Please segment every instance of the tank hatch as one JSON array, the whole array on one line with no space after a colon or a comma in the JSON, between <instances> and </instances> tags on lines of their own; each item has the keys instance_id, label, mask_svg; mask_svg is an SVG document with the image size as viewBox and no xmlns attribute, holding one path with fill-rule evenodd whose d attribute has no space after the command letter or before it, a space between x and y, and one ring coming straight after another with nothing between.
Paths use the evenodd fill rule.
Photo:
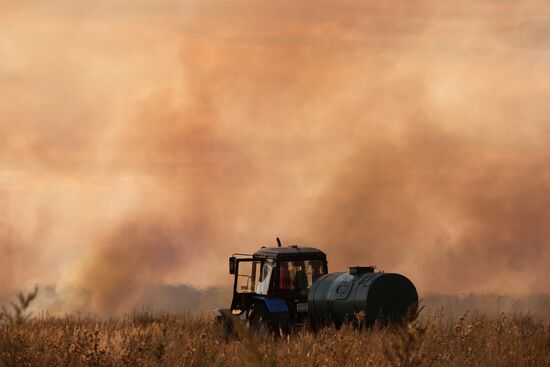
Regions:
<instances>
[{"instance_id":1,"label":"tank hatch","mask_svg":"<svg viewBox=\"0 0 550 367\"><path fill-rule=\"evenodd\" d=\"M355 266L353 267L349 267L349 274L354 275L359 275L365 273L373 273L375 270L375 266Z\"/></svg>"}]
</instances>

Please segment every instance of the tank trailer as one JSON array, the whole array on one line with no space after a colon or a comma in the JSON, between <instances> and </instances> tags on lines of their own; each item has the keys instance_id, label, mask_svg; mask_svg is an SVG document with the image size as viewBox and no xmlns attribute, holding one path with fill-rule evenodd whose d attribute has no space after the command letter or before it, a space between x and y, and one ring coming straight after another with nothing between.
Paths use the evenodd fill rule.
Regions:
<instances>
[{"instance_id":1,"label":"tank trailer","mask_svg":"<svg viewBox=\"0 0 550 367\"><path fill-rule=\"evenodd\" d=\"M349 271L329 273L326 254L318 248L293 246L283 247L277 237L278 247L263 247L252 254L233 254L229 259L229 273L234 276L232 304L229 308L216 309L218 319L230 327L235 319L246 321L254 330L263 330L288 332L300 328L316 329L324 325L334 324L338 327L347 321L359 325L371 326L376 322L384 325L402 322L405 318L417 315L418 295L415 287L411 281L403 275L392 273L377 272L373 266L350 266Z\"/></svg>"}]
</instances>

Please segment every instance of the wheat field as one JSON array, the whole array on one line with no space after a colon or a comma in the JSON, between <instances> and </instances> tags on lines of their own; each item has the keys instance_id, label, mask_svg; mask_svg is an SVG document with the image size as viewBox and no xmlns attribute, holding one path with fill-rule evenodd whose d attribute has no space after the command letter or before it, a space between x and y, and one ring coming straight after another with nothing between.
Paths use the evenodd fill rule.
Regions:
<instances>
[{"instance_id":1,"label":"wheat field","mask_svg":"<svg viewBox=\"0 0 550 367\"><path fill-rule=\"evenodd\" d=\"M221 327L210 318L187 315L174 315L154 316L148 313L139 313L122 319L100 320L88 318L60 318L43 316L18 322L4 322L0 327L0 366L530 366L550 366L550 324L530 316L502 315L491 318L466 314L453 321L437 313L427 314L402 328L378 328L358 330L348 325L339 329L331 328L322 329L318 333L300 332L287 336L263 336L250 333L245 326L238 326L236 335L227 336Z\"/></svg>"}]
</instances>

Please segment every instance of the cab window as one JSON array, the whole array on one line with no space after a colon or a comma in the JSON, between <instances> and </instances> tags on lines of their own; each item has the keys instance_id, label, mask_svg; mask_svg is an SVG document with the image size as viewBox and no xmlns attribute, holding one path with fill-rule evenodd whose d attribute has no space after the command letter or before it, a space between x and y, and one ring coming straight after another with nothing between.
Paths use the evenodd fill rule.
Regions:
<instances>
[{"instance_id":1,"label":"cab window","mask_svg":"<svg viewBox=\"0 0 550 367\"><path fill-rule=\"evenodd\" d=\"M257 285L261 280L259 279L260 275L261 266L261 262L257 261L239 261L238 264L237 280L236 293L254 293Z\"/></svg>"},{"instance_id":2,"label":"cab window","mask_svg":"<svg viewBox=\"0 0 550 367\"><path fill-rule=\"evenodd\" d=\"M324 275L324 268L322 260L302 260L298 261L284 261L279 263L279 280L278 282L279 290L286 291L303 295L307 294L308 289L312 286L316 279L323 275Z\"/></svg>"}]
</instances>

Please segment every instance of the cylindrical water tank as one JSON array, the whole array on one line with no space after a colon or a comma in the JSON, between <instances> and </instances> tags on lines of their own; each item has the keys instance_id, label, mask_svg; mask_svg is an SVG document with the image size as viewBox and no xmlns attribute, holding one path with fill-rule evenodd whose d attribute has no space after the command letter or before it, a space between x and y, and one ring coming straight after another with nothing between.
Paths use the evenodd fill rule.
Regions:
<instances>
[{"instance_id":1,"label":"cylindrical water tank","mask_svg":"<svg viewBox=\"0 0 550 367\"><path fill-rule=\"evenodd\" d=\"M408 315L416 313L418 302L418 295L415 287L409 279L399 274L390 273L374 272L374 267L352 267L349 272L340 272L327 274L316 280L308 294L309 309L314 322L325 323L333 322L338 325L346 321L355 321L362 320L371 326L377 319L383 323L398 322Z\"/></svg>"}]
</instances>

